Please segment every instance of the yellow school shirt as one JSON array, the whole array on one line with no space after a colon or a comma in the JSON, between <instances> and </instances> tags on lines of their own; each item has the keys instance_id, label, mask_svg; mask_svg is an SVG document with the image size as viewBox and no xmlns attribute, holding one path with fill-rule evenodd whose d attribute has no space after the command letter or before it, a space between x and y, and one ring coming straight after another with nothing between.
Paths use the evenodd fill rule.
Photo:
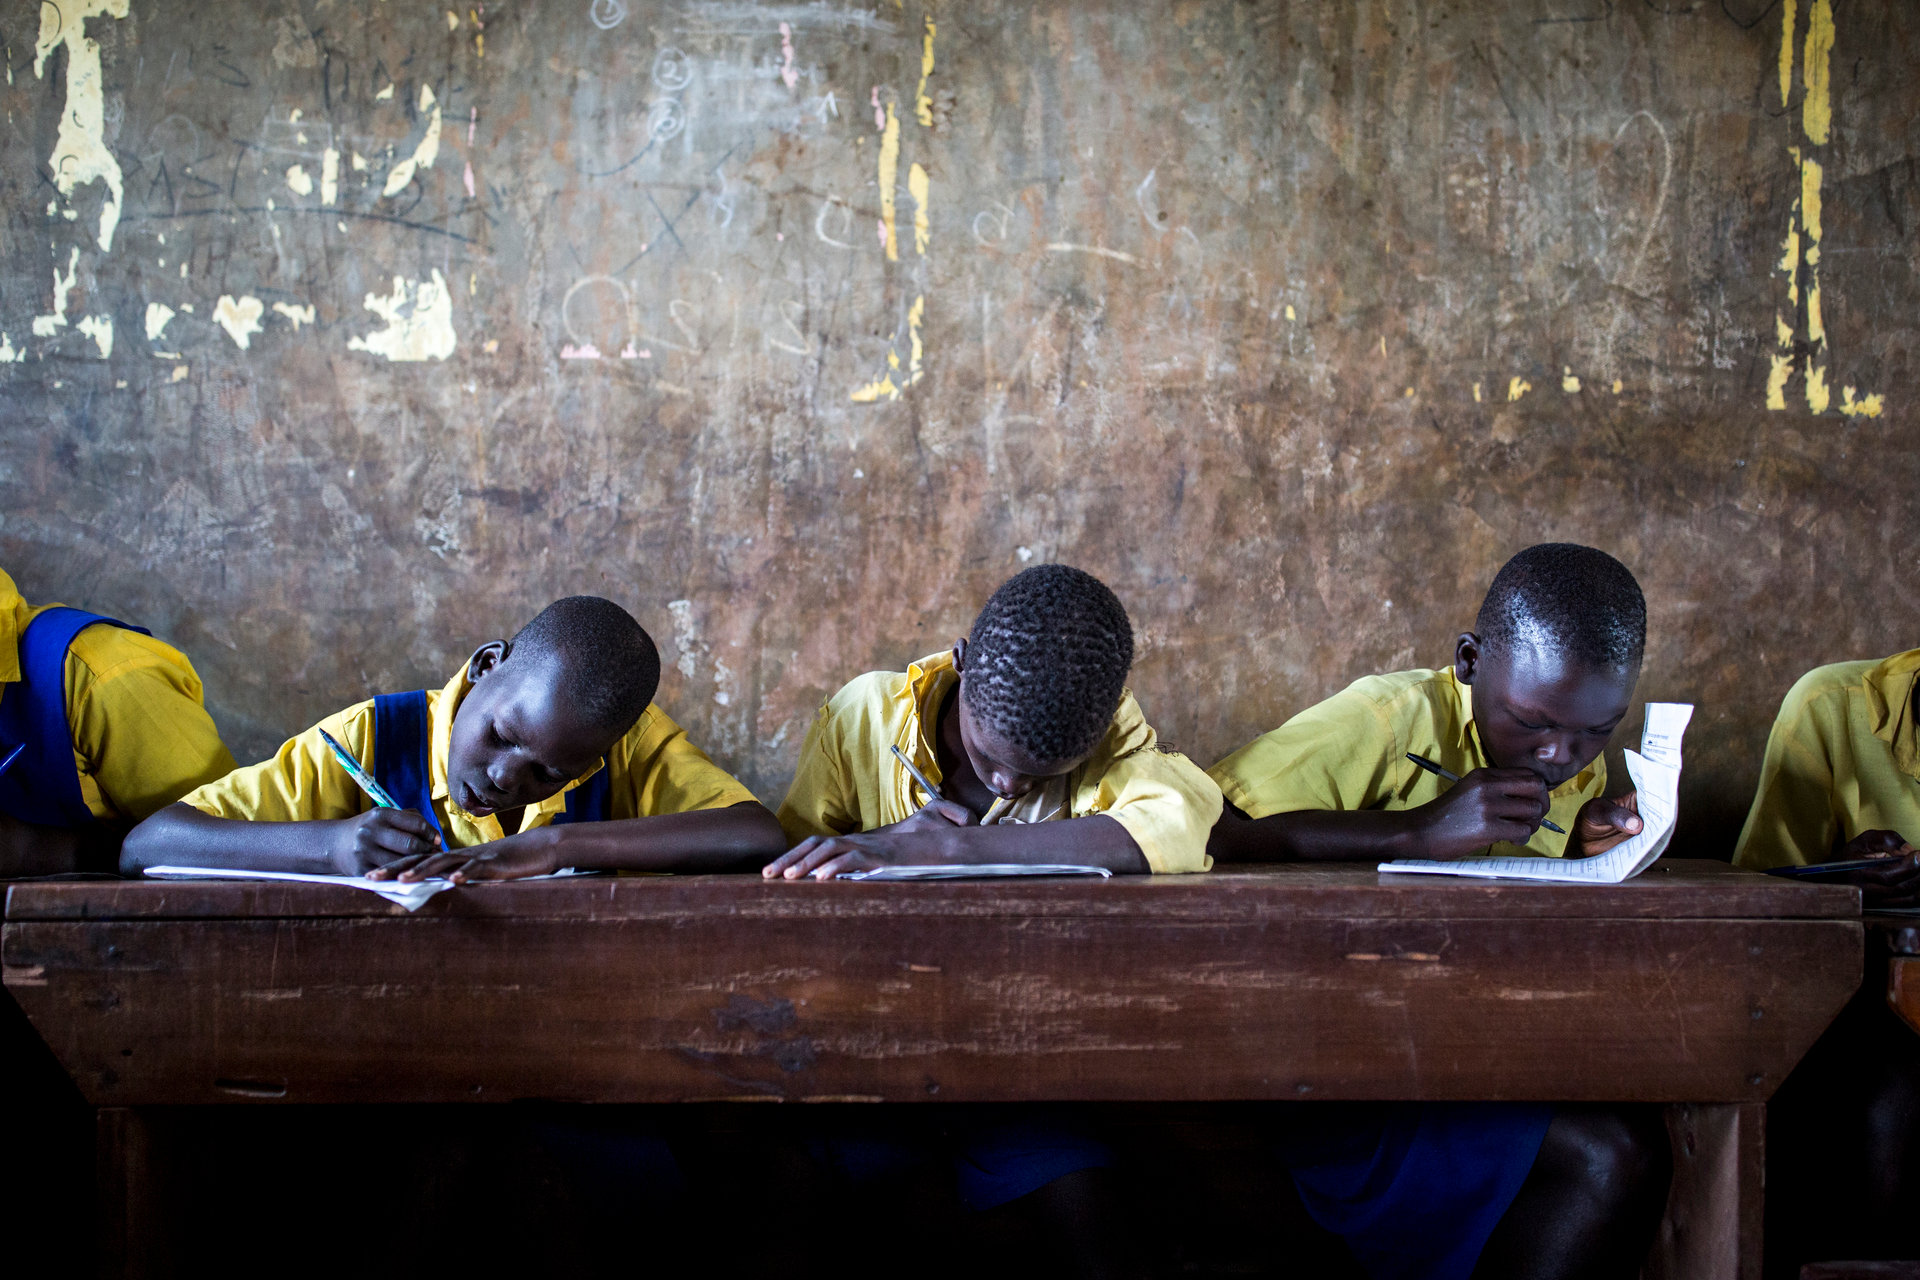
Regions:
<instances>
[{"instance_id":1,"label":"yellow school shirt","mask_svg":"<svg viewBox=\"0 0 1920 1280\"><path fill-rule=\"evenodd\" d=\"M323 729L371 770L376 757L373 701L368 700L336 713L284 743L271 759L236 771L184 797L186 803L214 817L268 821L324 820L352 817L374 807L319 738ZM650 705L635 725L614 745L608 756L552 796L523 810L520 832L547 824L566 808L566 794L604 767L609 770L610 818L616 820L725 807L756 800L754 796L689 741L684 731L658 707ZM449 799L447 773L451 731L455 712L471 686L464 666L442 690L429 690L429 767L435 815L450 847L467 847L501 839L505 833L496 815L471 816Z\"/></svg>"},{"instance_id":2,"label":"yellow school shirt","mask_svg":"<svg viewBox=\"0 0 1920 1280\"><path fill-rule=\"evenodd\" d=\"M820 709L803 743L796 777L777 815L789 839L872 830L906 820L927 800L888 749L896 744L936 786L942 778L932 737L940 705L958 679L948 652L912 663L906 672L871 672L848 683ZM1130 692L1125 692L1106 733L1090 757L1059 784L1058 803L1041 807L1034 818L1107 815L1122 823L1155 873L1206 871L1211 865L1205 843L1222 807L1218 788L1183 755L1161 747Z\"/></svg>"},{"instance_id":3,"label":"yellow school shirt","mask_svg":"<svg viewBox=\"0 0 1920 1280\"><path fill-rule=\"evenodd\" d=\"M1840 846L1866 830L1894 829L1910 842L1920 839L1920 730L1916 730L1914 696L1916 678L1920 678L1920 648L1880 660L1855 661L1819 667L1803 676L1786 695L1768 739L1759 786L1736 849L1735 864L1754 869L1829 861Z\"/></svg>"},{"instance_id":4,"label":"yellow school shirt","mask_svg":"<svg viewBox=\"0 0 1920 1280\"><path fill-rule=\"evenodd\" d=\"M1491 765L1472 719L1471 687L1458 681L1451 667L1364 677L1332 697L1308 709L1217 763L1210 772L1230 802L1250 817L1311 810L1411 809L1432 802L1454 785L1408 761L1407 752L1417 753L1460 775ZM1606 792L1605 756L1599 756L1587 768L1551 792L1549 818L1570 833L1581 805ZM1566 838L1541 827L1524 846L1501 842L1490 847L1492 856L1564 856Z\"/></svg>"},{"instance_id":5,"label":"yellow school shirt","mask_svg":"<svg viewBox=\"0 0 1920 1280\"><path fill-rule=\"evenodd\" d=\"M119 627L97 624L80 631L68 649L63 668L64 695L81 795L94 817L103 821L139 821L204 783L230 771L235 763L204 707L202 684L187 657L162 641ZM0 570L0 698L6 697L6 685L21 680L18 640L34 617L59 605L28 606L10 576Z\"/></svg>"}]
</instances>

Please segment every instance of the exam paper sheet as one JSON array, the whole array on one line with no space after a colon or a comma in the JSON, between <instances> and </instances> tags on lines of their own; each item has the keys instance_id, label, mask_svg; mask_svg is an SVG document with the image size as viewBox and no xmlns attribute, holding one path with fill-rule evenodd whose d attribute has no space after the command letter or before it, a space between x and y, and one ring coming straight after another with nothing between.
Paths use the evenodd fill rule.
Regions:
<instances>
[{"instance_id":1,"label":"exam paper sheet","mask_svg":"<svg viewBox=\"0 0 1920 1280\"><path fill-rule=\"evenodd\" d=\"M1399 874L1427 874L1569 883L1617 884L1642 873L1666 850L1676 824L1682 738L1694 708L1690 703L1648 703L1640 751L1626 750L1626 763L1636 789L1642 832L1603 854L1590 858L1509 857L1443 860L1397 860L1378 864L1379 872Z\"/></svg>"},{"instance_id":2,"label":"exam paper sheet","mask_svg":"<svg viewBox=\"0 0 1920 1280\"><path fill-rule=\"evenodd\" d=\"M203 879L256 880L335 885L372 892L413 912L438 893L456 887L449 879L437 878L411 883L371 880L364 877L165 865L147 868L146 877L162 879Z\"/></svg>"},{"instance_id":3,"label":"exam paper sheet","mask_svg":"<svg viewBox=\"0 0 1920 1280\"><path fill-rule=\"evenodd\" d=\"M1112 873L1105 868L1068 864L937 864L882 867L843 875L840 879L866 881L914 881L1052 876L1111 878Z\"/></svg>"}]
</instances>

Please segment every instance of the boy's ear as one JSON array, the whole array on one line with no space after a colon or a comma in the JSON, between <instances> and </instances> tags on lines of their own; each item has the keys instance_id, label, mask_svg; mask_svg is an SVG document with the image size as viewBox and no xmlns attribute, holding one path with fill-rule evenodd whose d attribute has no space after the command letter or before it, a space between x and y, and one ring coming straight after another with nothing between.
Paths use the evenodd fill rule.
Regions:
<instances>
[{"instance_id":1,"label":"boy's ear","mask_svg":"<svg viewBox=\"0 0 1920 1280\"><path fill-rule=\"evenodd\" d=\"M954 668L957 673L963 673L965 669L965 661L968 645L967 639L963 637L955 642L951 650Z\"/></svg>"},{"instance_id":2,"label":"boy's ear","mask_svg":"<svg viewBox=\"0 0 1920 1280\"><path fill-rule=\"evenodd\" d=\"M1482 655L1482 642L1475 633L1467 632L1457 636L1454 660L1454 673L1461 684L1471 685L1475 680Z\"/></svg>"},{"instance_id":3,"label":"boy's ear","mask_svg":"<svg viewBox=\"0 0 1920 1280\"><path fill-rule=\"evenodd\" d=\"M511 643L501 640L496 640L483 645L474 652L469 660L467 675L470 683L476 683L504 662L511 650Z\"/></svg>"}]
</instances>

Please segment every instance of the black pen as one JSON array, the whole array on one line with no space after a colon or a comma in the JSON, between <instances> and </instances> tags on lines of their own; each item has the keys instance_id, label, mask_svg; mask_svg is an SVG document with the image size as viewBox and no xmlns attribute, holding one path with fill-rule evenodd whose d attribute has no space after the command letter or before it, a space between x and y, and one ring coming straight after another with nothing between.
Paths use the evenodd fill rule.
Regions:
<instances>
[{"instance_id":1,"label":"black pen","mask_svg":"<svg viewBox=\"0 0 1920 1280\"><path fill-rule=\"evenodd\" d=\"M1408 752L1405 757L1417 766L1430 772L1451 783L1458 783L1460 779L1459 775L1428 759L1412 752ZM1540 823L1542 827L1555 833L1565 835L1566 831L1551 821L1543 818Z\"/></svg>"}]
</instances>

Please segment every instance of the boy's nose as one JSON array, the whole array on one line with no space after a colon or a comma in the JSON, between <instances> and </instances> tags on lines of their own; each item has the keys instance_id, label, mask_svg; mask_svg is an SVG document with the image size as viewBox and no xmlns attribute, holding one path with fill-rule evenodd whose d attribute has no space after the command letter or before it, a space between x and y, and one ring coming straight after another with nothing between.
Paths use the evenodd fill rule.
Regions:
<instances>
[{"instance_id":1,"label":"boy's nose","mask_svg":"<svg viewBox=\"0 0 1920 1280\"><path fill-rule=\"evenodd\" d=\"M1019 799L1032 789L1032 780L1025 775L1010 773L1003 773L996 771L990 780L991 789L997 794L1012 799Z\"/></svg>"}]
</instances>

